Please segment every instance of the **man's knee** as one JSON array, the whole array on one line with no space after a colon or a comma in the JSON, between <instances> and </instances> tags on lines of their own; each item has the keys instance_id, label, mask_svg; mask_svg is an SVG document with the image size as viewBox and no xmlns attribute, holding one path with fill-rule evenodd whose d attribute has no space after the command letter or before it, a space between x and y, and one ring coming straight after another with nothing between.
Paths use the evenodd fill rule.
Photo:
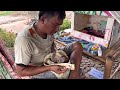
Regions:
<instances>
[{"instance_id":1,"label":"man's knee","mask_svg":"<svg viewBox=\"0 0 120 90\"><path fill-rule=\"evenodd\" d=\"M73 43L72 47L73 45L73 50L77 49L78 50L83 50L81 43L77 42Z\"/></svg>"}]
</instances>

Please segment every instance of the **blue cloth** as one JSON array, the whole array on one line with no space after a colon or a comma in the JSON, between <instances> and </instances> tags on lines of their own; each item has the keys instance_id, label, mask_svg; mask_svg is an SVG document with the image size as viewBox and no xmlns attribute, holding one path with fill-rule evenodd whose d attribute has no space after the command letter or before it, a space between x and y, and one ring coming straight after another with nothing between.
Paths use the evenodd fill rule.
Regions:
<instances>
[{"instance_id":1,"label":"blue cloth","mask_svg":"<svg viewBox=\"0 0 120 90\"><path fill-rule=\"evenodd\" d=\"M89 52L90 53L94 55L98 55L98 51L96 50L92 51L94 50L91 50L92 46L95 45L94 43L83 40L70 37L66 36L64 37L62 37L58 38L58 40L65 43L65 44L69 44L73 42L77 42L81 43L84 47L83 46L83 51ZM99 45L99 46L103 52L106 48L103 46Z\"/></svg>"}]
</instances>

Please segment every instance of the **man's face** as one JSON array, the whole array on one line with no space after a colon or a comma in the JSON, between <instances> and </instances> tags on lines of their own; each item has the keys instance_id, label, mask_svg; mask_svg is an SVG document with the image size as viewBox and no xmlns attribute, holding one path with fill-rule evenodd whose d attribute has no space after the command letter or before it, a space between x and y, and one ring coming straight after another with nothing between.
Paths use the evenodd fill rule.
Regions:
<instances>
[{"instance_id":1,"label":"man's face","mask_svg":"<svg viewBox=\"0 0 120 90\"><path fill-rule=\"evenodd\" d=\"M58 16L54 16L50 18L46 18L44 22L44 27L45 33L52 35L58 31L59 31L60 25L62 25L63 21L64 20L59 19Z\"/></svg>"}]
</instances>

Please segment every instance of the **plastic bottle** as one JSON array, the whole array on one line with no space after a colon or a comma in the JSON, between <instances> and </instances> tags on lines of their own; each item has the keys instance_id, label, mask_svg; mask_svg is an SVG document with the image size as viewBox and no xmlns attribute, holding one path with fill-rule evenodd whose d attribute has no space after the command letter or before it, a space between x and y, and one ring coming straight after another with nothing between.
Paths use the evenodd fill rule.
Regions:
<instances>
[{"instance_id":1,"label":"plastic bottle","mask_svg":"<svg viewBox=\"0 0 120 90\"><path fill-rule=\"evenodd\" d=\"M102 56L102 51L99 45L98 50L98 56Z\"/></svg>"}]
</instances>

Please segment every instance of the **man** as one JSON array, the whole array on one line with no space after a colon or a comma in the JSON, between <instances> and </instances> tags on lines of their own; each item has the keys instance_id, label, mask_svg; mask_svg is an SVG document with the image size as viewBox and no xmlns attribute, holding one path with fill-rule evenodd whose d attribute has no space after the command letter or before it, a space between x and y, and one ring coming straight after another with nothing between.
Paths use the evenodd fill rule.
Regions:
<instances>
[{"instance_id":1,"label":"man","mask_svg":"<svg viewBox=\"0 0 120 90\"><path fill-rule=\"evenodd\" d=\"M16 71L19 75L24 76L33 76L33 78L51 78L56 79L56 76L52 73L50 72L52 71L59 74L63 73L67 71L67 68L58 65L46 66L43 65L43 61L46 55L50 53L55 51L55 45L53 41L54 39L53 34L57 32L59 30L60 24L61 26L65 17L65 11L40 11L39 13L39 17L38 21L28 28L19 34L18 35L15 41L15 55ZM69 45L63 49L69 57L71 62L71 63L75 64L75 70L71 71L69 77L71 79L79 79L80 77L80 64L82 56L82 51L83 51L82 47L80 43L75 43L70 45Z\"/></svg>"}]
</instances>

